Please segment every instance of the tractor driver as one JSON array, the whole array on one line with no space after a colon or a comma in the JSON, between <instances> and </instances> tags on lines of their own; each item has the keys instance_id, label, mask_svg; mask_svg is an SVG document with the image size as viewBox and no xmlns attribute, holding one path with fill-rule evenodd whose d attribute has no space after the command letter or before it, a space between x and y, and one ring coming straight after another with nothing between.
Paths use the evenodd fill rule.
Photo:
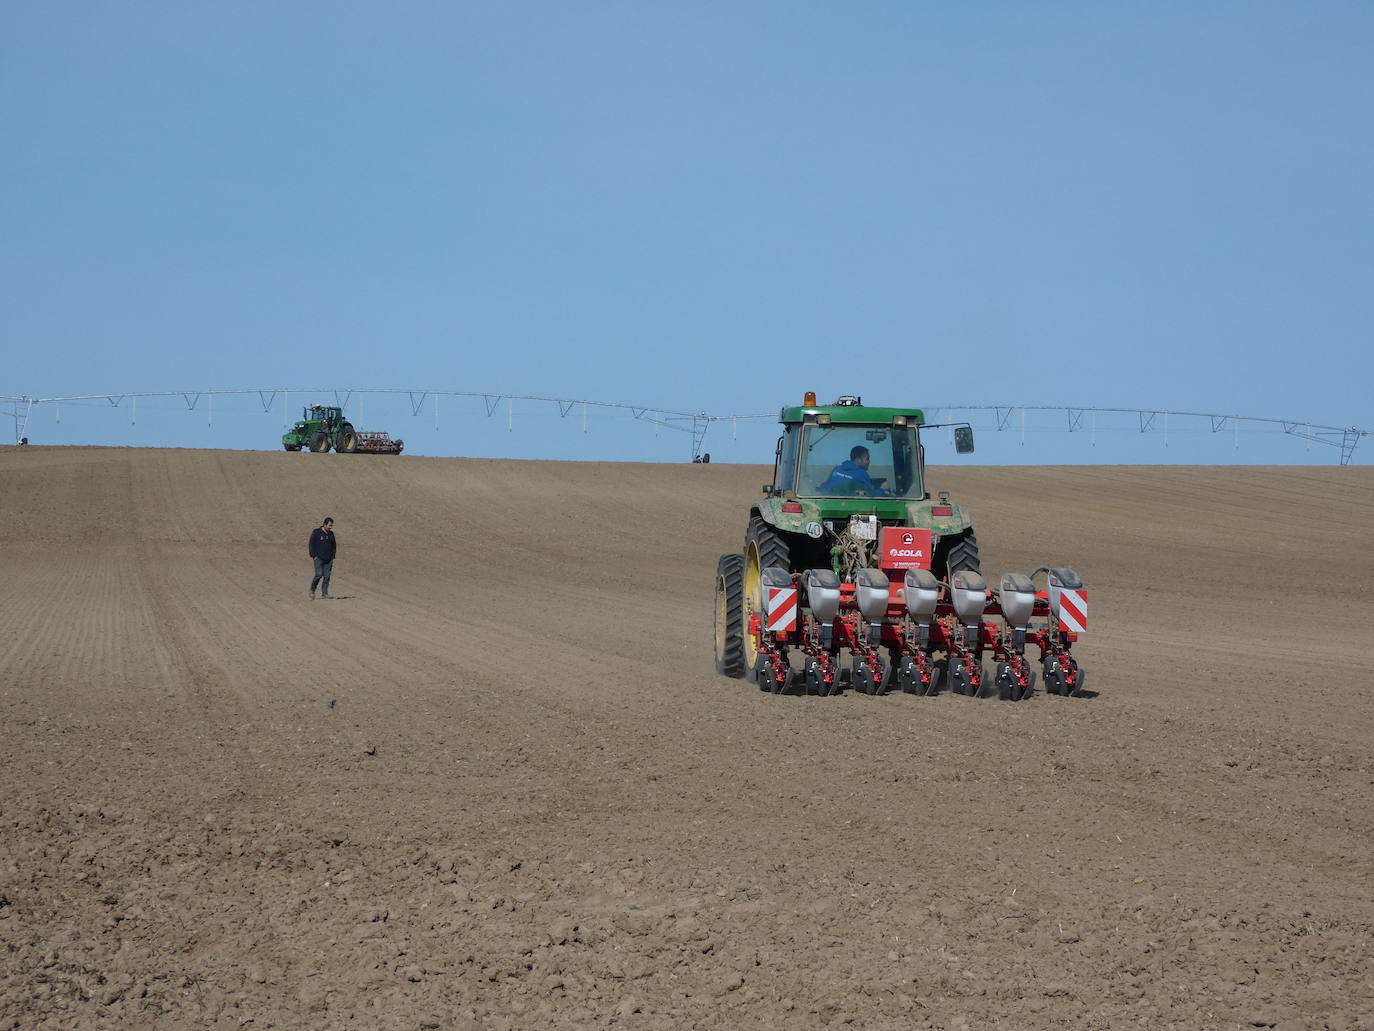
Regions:
<instances>
[{"instance_id":1,"label":"tractor driver","mask_svg":"<svg viewBox=\"0 0 1374 1031\"><path fill-rule=\"evenodd\" d=\"M874 496L887 496L887 492L867 473L871 460L869 449L862 445L856 445L851 449L850 458L835 467L819 489L824 492L851 493L857 490L862 490Z\"/></svg>"}]
</instances>

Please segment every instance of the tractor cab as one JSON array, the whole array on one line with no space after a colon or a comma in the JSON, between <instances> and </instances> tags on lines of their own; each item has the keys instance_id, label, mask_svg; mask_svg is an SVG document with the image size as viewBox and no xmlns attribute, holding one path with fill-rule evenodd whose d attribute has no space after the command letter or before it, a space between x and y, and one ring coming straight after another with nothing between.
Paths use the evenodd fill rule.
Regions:
<instances>
[{"instance_id":1,"label":"tractor cab","mask_svg":"<svg viewBox=\"0 0 1374 1031\"><path fill-rule=\"evenodd\" d=\"M316 430L330 428L343 422L343 416L342 409L336 406L326 406L318 404L303 406L302 413L302 418L294 424L293 430L299 434L306 434Z\"/></svg>"},{"instance_id":2,"label":"tractor cab","mask_svg":"<svg viewBox=\"0 0 1374 1031\"><path fill-rule=\"evenodd\" d=\"M785 429L777 445L774 480L769 492L805 498L885 498L920 501L928 497L924 482L924 453L919 434L925 418L920 409L864 407L858 397L844 395L831 405L817 406L814 393L808 393L801 407L781 410L779 420ZM956 449L960 454L973 451L972 429L961 424L956 430Z\"/></svg>"},{"instance_id":3,"label":"tractor cab","mask_svg":"<svg viewBox=\"0 0 1374 1031\"><path fill-rule=\"evenodd\" d=\"M780 491L796 493L800 497L864 497L923 498L924 491L917 424L874 426L804 423L786 428L777 460L776 486Z\"/></svg>"},{"instance_id":4,"label":"tractor cab","mask_svg":"<svg viewBox=\"0 0 1374 1031\"><path fill-rule=\"evenodd\" d=\"M865 567L889 568L896 559L913 562L943 578L956 569L977 570L979 561L971 514L942 491L934 500L927 485L921 430L929 427L921 408L865 406L857 396L842 396L830 405L817 405L814 392L808 392L800 406L782 408L779 417L783 432L777 443L773 481L763 487L764 496L751 507L752 527L778 543L773 561L757 560L758 571L771 564L786 565L791 572L828 567L844 578ZM961 422L955 430L955 449L963 454L973 450L972 429Z\"/></svg>"},{"instance_id":5,"label":"tractor cab","mask_svg":"<svg viewBox=\"0 0 1374 1031\"><path fill-rule=\"evenodd\" d=\"M307 421L321 421L331 424L336 424L343 421L343 413L341 407L315 404L303 408L303 418Z\"/></svg>"}]
</instances>

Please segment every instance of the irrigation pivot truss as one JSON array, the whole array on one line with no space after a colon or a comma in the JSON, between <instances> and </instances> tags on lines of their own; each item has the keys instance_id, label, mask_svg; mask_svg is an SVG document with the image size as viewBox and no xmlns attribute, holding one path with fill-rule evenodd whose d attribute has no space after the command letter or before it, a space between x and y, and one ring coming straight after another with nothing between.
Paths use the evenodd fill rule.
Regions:
<instances>
[{"instance_id":1,"label":"irrigation pivot truss","mask_svg":"<svg viewBox=\"0 0 1374 1031\"><path fill-rule=\"evenodd\" d=\"M1059 412L1066 417L1068 431L1095 433L1097 414L1136 416L1140 433L1161 432L1167 440L1170 419L1185 419L1194 425L1205 419L1212 433L1221 433L1229 428L1237 435L1243 423L1280 427L1285 434L1339 449L1339 465L1349 465L1359 440L1371 432L1354 427L1338 427L1302 421L1226 414L1144 409L1026 405L955 405L938 406L934 411L945 412L979 411L995 413L998 431L1010 430L1013 419L1020 413L1022 433L1026 411ZM1084 428L1083 421L1086 414L1090 424Z\"/></svg>"},{"instance_id":2,"label":"irrigation pivot truss","mask_svg":"<svg viewBox=\"0 0 1374 1031\"><path fill-rule=\"evenodd\" d=\"M1184 419L1196 425L1205 420L1214 434L1229 429L1238 434L1243 423L1279 427L1284 434L1339 449L1339 465L1349 465L1359 440L1373 432L1354 427L1340 427L1303 421L1227 414L1147 409L1096 407L1089 406L941 404L922 406L930 422L953 422L948 416L963 413L994 413L998 432L1015 429L1014 422L1019 412L1019 429L1023 436L1026 431L1025 416L1027 412L1050 412L1062 414L1066 420L1063 428L1070 432L1097 433L1097 415L1135 416L1140 433L1161 432L1167 442L1170 419ZM750 415L710 416L712 421L733 421L775 419L777 415Z\"/></svg>"},{"instance_id":3,"label":"irrigation pivot truss","mask_svg":"<svg viewBox=\"0 0 1374 1031\"><path fill-rule=\"evenodd\" d=\"M218 396L257 397L265 414L272 411L280 395L284 422L290 423L290 394L332 397L336 405L345 408L356 395L360 406L365 395L404 395L408 400L413 416L419 416L429 404L438 427L440 399L482 399L488 418L504 413L509 427L513 423L515 402L530 402L556 406L561 418L579 417L585 430L589 410L611 410L629 414L638 421L690 435L693 458L700 456L711 424L776 419L776 414L715 415L704 411L690 412L629 403L490 392L381 388L334 388L275 387L263 388L125 392L53 397L0 394L0 415L13 420L15 443L25 440L28 423L36 407L102 401L117 409L129 401L132 421L136 421L139 398L181 398L188 411L196 411L203 401L208 420L213 420L214 399ZM1026 431L1026 412L1060 413L1067 432L1097 433L1099 415L1111 418L1132 417L1140 433L1162 432L1166 443L1171 419L1208 427L1214 435L1229 430L1238 435L1243 424L1278 428L1285 434L1338 449L1339 465L1349 465L1360 440L1372 431L1300 420L1201 412L1083 406L939 404L924 408L934 421L950 421L949 416L964 413L991 413L998 431Z\"/></svg>"}]
</instances>

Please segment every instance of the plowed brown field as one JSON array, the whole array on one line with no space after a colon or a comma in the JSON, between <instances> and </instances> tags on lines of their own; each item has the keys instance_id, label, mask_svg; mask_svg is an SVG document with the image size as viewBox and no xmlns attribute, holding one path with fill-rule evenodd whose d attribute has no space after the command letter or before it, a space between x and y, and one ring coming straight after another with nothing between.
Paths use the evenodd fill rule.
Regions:
<instances>
[{"instance_id":1,"label":"plowed brown field","mask_svg":"<svg viewBox=\"0 0 1374 1031\"><path fill-rule=\"evenodd\" d=\"M1121 1028L1374 1028L1374 468L966 468L932 470L932 483L973 508L989 573L1071 563L1090 587L1092 626L1077 650L1097 697L1005 703L957 697L772 697L712 673L712 583L717 555L740 546L748 504L771 470L756 467L603 465L226 452L26 447L0 450L0 1028ZM341 542L330 603L307 599L306 535L329 513Z\"/></svg>"}]
</instances>

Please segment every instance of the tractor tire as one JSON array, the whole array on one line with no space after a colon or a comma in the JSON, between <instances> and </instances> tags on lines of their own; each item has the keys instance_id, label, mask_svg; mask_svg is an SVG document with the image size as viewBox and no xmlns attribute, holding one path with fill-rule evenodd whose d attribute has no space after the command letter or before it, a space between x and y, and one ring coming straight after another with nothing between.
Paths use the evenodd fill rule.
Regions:
<instances>
[{"instance_id":1,"label":"tractor tire","mask_svg":"<svg viewBox=\"0 0 1374 1031\"><path fill-rule=\"evenodd\" d=\"M744 615L746 621L750 612L761 612L765 609L761 574L764 569L774 565L791 571L790 550L787 541L780 533L758 516L753 516L749 521L745 535L743 583ZM744 640L744 658L746 667L752 669L758 658L758 649L753 635L746 633Z\"/></svg>"},{"instance_id":2,"label":"tractor tire","mask_svg":"<svg viewBox=\"0 0 1374 1031\"><path fill-rule=\"evenodd\" d=\"M738 553L720 556L716 575L714 632L715 648L715 663L717 672L726 676L738 679L744 678L749 668L745 661L745 638L743 594L744 557Z\"/></svg>"},{"instance_id":3,"label":"tractor tire","mask_svg":"<svg viewBox=\"0 0 1374 1031\"><path fill-rule=\"evenodd\" d=\"M790 547L783 535L759 517L752 517L749 522L745 538L745 554L747 558L752 545L758 556L758 567L760 571L771 566L777 566L791 571L790 554Z\"/></svg>"},{"instance_id":4,"label":"tractor tire","mask_svg":"<svg viewBox=\"0 0 1374 1031\"><path fill-rule=\"evenodd\" d=\"M960 535L942 539L937 547L933 563L934 567L933 571L937 578L947 581L953 573L961 571L981 572L979 549L974 531L970 529Z\"/></svg>"},{"instance_id":5,"label":"tractor tire","mask_svg":"<svg viewBox=\"0 0 1374 1031\"><path fill-rule=\"evenodd\" d=\"M311 439L309 446L311 452L316 453L325 453L329 451L330 447L330 440L327 433L322 430L316 432Z\"/></svg>"},{"instance_id":6,"label":"tractor tire","mask_svg":"<svg viewBox=\"0 0 1374 1031\"><path fill-rule=\"evenodd\" d=\"M299 452L301 449L300 445L294 445L284 444L283 446L285 451L290 452Z\"/></svg>"},{"instance_id":7,"label":"tractor tire","mask_svg":"<svg viewBox=\"0 0 1374 1031\"><path fill-rule=\"evenodd\" d=\"M358 446L358 437L351 423L344 422L338 432L336 450L340 453L356 453Z\"/></svg>"}]
</instances>

